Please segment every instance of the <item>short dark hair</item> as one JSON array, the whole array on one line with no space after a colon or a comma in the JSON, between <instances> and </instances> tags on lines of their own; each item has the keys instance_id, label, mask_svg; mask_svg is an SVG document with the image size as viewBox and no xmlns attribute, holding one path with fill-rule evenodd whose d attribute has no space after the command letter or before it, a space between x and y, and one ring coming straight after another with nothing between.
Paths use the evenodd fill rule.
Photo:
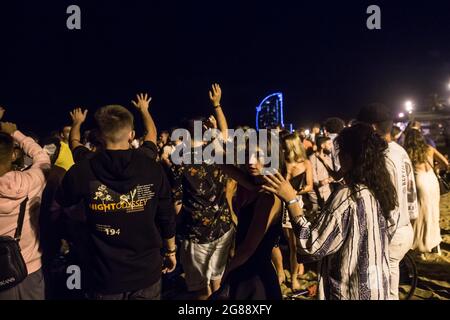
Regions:
<instances>
[{"instance_id":1,"label":"short dark hair","mask_svg":"<svg viewBox=\"0 0 450 320\"><path fill-rule=\"evenodd\" d=\"M393 126L391 132L392 137L394 137L401 133L402 132L401 128L397 126Z\"/></svg>"},{"instance_id":2,"label":"short dark hair","mask_svg":"<svg viewBox=\"0 0 450 320\"><path fill-rule=\"evenodd\" d=\"M342 119L335 117L331 118L330 118L325 121L324 126L329 133L335 134L339 134L345 127L345 123Z\"/></svg>"},{"instance_id":3,"label":"short dark hair","mask_svg":"<svg viewBox=\"0 0 450 320\"><path fill-rule=\"evenodd\" d=\"M87 141L93 146L98 149L105 149L105 144L98 129L96 128L91 130L90 130L87 137Z\"/></svg>"},{"instance_id":4,"label":"short dark hair","mask_svg":"<svg viewBox=\"0 0 450 320\"><path fill-rule=\"evenodd\" d=\"M390 134L392 130L393 125L393 121L391 120L392 121L387 120L389 121L378 122L380 123L374 123L378 132L387 135L385 134Z\"/></svg>"},{"instance_id":5,"label":"short dark hair","mask_svg":"<svg viewBox=\"0 0 450 320\"><path fill-rule=\"evenodd\" d=\"M11 135L4 133L0 133L0 163L4 164L9 161L11 161L12 154L14 149L14 141Z\"/></svg>"},{"instance_id":6,"label":"short dark hair","mask_svg":"<svg viewBox=\"0 0 450 320\"><path fill-rule=\"evenodd\" d=\"M98 110L95 115L96 122L99 129L103 138L114 142L118 142L122 138L123 130L128 129L133 130L134 126L134 118L130 111L122 106L118 105L108 105Z\"/></svg>"},{"instance_id":7,"label":"short dark hair","mask_svg":"<svg viewBox=\"0 0 450 320\"><path fill-rule=\"evenodd\" d=\"M315 140L316 140L315 142L318 149L321 149L321 145L326 142L330 140L331 140L331 138L326 136L317 136Z\"/></svg>"},{"instance_id":8,"label":"short dark hair","mask_svg":"<svg viewBox=\"0 0 450 320\"><path fill-rule=\"evenodd\" d=\"M358 117L358 121L368 124L375 125L378 132L384 134L390 134L392 129L394 116L393 115L392 110L387 107L383 104L379 103L373 103L361 108Z\"/></svg>"}]
</instances>

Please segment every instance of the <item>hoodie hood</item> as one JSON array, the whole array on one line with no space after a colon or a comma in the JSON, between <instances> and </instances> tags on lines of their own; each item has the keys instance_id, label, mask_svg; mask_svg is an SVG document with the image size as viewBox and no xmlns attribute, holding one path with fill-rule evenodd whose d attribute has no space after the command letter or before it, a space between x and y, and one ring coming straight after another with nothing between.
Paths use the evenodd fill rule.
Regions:
<instances>
[{"instance_id":1,"label":"hoodie hood","mask_svg":"<svg viewBox=\"0 0 450 320\"><path fill-rule=\"evenodd\" d=\"M29 186L25 182L23 178L23 173L14 171L11 171L0 177L0 214L8 214L17 207L17 202L22 200L26 198L28 191Z\"/></svg>"},{"instance_id":2,"label":"hoodie hood","mask_svg":"<svg viewBox=\"0 0 450 320\"><path fill-rule=\"evenodd\" d=\"M121 193L125 193L127 192L136 186L136 177L139 177L140 172L146 166L145 158L139 156L139 154L133 150L121 150L115 151L107 150L98 154L93 158L91 160L91 166L94 173L98 180L114 191Z\"/></svg>"}]
</instances>

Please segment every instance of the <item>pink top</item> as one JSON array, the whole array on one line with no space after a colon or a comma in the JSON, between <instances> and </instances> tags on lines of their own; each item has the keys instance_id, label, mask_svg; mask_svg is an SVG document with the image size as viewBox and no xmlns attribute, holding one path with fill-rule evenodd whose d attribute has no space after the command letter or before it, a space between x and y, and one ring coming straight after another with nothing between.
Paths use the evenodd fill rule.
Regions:
<instances>
[{"instance_id":1,"label":"pink top","mask_svg":"<svg viewBox=\"0 0 450 320\"><path fill-rule=\"evenodd\" d=\"M23 172L13 171L7 173L0 177L0 235L13 237L16 231L20 205L27 196L29 199L25 215L20 245L24 259L26 263L29 274L36 272L41 268L41 253L39 249L39 212L41 201L42 193L46 183L46 177L44 173L47 173L51 165L49 157L45 151L32 139L23 135L20 131L16 131L12 136L28 156L33 159L33 164L31 168Z\"/></svg>"}]
</instances>

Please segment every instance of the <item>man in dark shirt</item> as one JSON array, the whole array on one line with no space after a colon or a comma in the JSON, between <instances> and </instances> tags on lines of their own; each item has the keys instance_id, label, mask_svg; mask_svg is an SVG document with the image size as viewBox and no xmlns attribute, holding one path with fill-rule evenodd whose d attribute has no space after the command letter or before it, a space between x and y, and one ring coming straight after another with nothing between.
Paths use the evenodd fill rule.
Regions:
<instances>
[{"instance_id":1,"label":"man in dark shirt","mask_svg":"<svg viewBox=\"0 0 450 320\"><path fill-rule=\"evenodd\" d=\"M175 164L171 167L172 177L172 185L174 192L174 199L178 205L180 234L183 238L183 243L180 254L188 290L196 295L197 299L206 299L214 292L218 290L228 260L230 248L234 237L234 230L231 217L231 211L226 198L226 177L217 165L210 163L193 164L193 160L203 155L204 141L192 139L191 144L192 150L188 150L191 162L179 165ZM216 112L217 122L214 117L209 118L213 127L217 128L217 123L224 139L227 139L227 123L220 104L221 96L221 88L215 84L209 96ZM185 125L193 138L194 136L194 119Z\"/></svg>"},{"instance_id":2,"label":"man in dark shirt","mask_svg":"<svg viewBox=\"0 0 450 320\"><path fill-rule=\"evenodd\" d=\"M130 148L130 141L134 140L133 117L128 110L120 106L108 106L99 110L95 117L105 145L105 150L98 152L91 158L80 161L64 177L57 199L62 206L69 207L83 201L86 209L86 232L79 237L84 239L82 273L83 287L92 299L120 300L127 299L159 299L161 291L161 274L174 271L176 265L175 226L175 213L172 203L169 184L161 166L144 153ZM149 100L142 95L136 104L140 109L148 109ZM164 262L161 254L162 246L164 250Z\"/></svg>"}]
</instances>

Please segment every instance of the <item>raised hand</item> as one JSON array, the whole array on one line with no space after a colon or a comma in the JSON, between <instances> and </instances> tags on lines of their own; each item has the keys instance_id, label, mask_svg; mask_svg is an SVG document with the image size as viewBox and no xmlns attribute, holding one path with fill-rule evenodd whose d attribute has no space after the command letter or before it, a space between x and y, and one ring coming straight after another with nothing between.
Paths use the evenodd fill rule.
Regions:
<instances>
[{"instance_id":1,"label":"raised hand","mask_svg":"<svg viewBox=\"0 0 450 320\"><path fill-rule=\"evenodd\" d=\"M152 99L153 98L149 97L147 93L145 94L141 93L136 96L136 101L133 100L131 101L134 106L141 112L148 111L150 103Z\"/></svg>"},{"instance_id":2,"label":"raised hand","mask_svg":"<svg viewBox=\"0 0 450 320\"><path fill-rule=\"evenodd\" d=\"M83 112L81 108L77 108L70 112L71 119L72 117L73 126L82 124L86 121L87 113L88 115L88 110L86 110Z\"/></svg>"},{"instance_id":3,"label":"raised hand","mask_svg":"<svg viewBox=\"0 0 450 320\"><path fill-rule=\"evenodd\" d=\"M210 124L212 129L218 129L218 124L216 119L212 114L208 119L208 123Z\"/></svg>"},{"instance_id":4,"label":"raised hand","mask_svg":"<svg viewBox=\"0 0 450 320\"><path fill-rule=\"evenodd\" d=\"M0 106L0 121L2 119L6 111L3 107Z\"/></svg>"},{"instance_id":5,"label":"raised hand","mask_svg":"<svg viewBox=\"0 0 450 320\"><path fill-rule=\"evenodd\" d=\"M262 188L267 191L272 193L277 196L283 201L288 202L296 199L297 193L290 183L278 172L274 175L268 176L263 177L266 183Z\"/></svg>"},{"instance_id":6,"label":"raised hand","mask_svg":"<svg viewBox=\"0 0 450 320\"><path fill-rule=\"evenodd\" d=\"M221 90L220 85L215 83L215 84L212 85L212 89L213 90L209 91L209 96L212 103L214 107L219 107L221 102L222 95L222 91Z\"/></svg>"},{"instance_id":7,"label":"raised hand","mask_svg":"<svg viewBox=\"0 0 450 320\"><path fill-rule=\"evenodd\" d=\"M16 130L17 132L17 128L16 124L8 122L0 122L0 131L7 134L12 135Z\"/></svg>"}]
</instances>

